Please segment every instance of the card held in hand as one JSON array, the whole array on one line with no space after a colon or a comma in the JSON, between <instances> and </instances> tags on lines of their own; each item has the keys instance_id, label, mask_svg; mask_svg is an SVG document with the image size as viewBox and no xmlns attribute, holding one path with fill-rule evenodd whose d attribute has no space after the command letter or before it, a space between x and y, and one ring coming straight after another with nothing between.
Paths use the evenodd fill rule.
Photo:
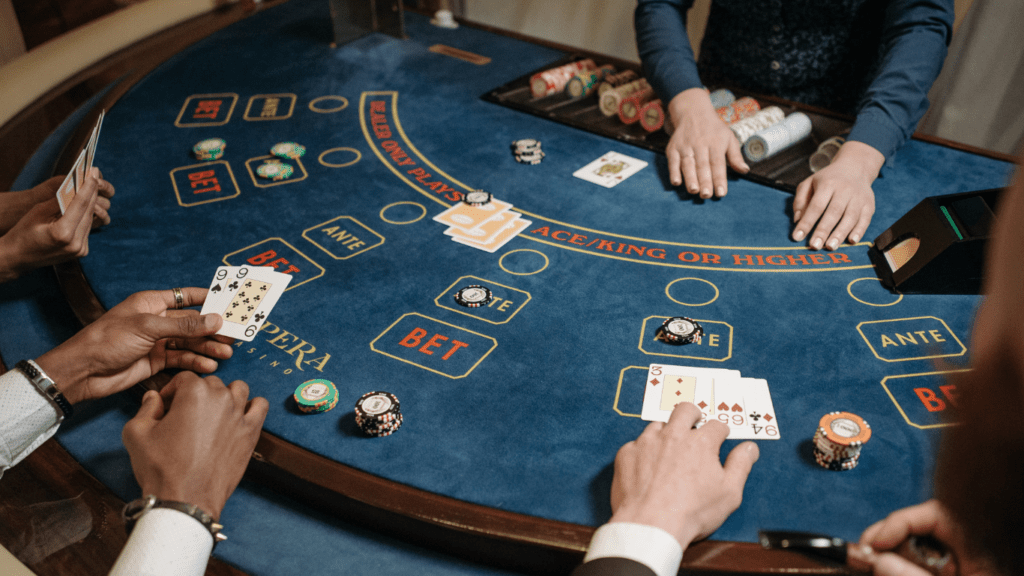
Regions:
<instances>
[{"instance_id":1,"label":"card held in hand","mask_svg":"<svg viewBox=\"0 0 1024 576\"><path fill-rule=\"evenodd\" d=\"M217 269L202 310L202 314L217 313L225 320L217 334L252 342L291 280L291 275L276 272L270 267L234 266L224 266Z\"/></svg>"}]
</instances>

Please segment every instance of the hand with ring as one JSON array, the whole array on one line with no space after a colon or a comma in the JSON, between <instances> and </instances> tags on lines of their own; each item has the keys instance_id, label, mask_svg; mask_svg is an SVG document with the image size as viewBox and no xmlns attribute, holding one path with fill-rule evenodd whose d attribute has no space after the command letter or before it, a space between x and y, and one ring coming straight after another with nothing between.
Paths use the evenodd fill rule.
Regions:
<instances>
[{"instance_id":1,"label":"hand with ring","mask_svg":"<svg viewBox=\"0 0 1024 576\"><path fill-rule=\"evenodd\" d=\"M214 335L224 322L218 314L201 316L197 310L178 310L177 296L180 292L182 308L203 305L208 291L204 288L191 287L172 290L147 291L133 294L68 340L36 360L72 404L82 400L104 397L128 388L167 368L180 369L209 374L217 369L219 360L231 358L233 339Z\"/></svg>"}]
</instances>

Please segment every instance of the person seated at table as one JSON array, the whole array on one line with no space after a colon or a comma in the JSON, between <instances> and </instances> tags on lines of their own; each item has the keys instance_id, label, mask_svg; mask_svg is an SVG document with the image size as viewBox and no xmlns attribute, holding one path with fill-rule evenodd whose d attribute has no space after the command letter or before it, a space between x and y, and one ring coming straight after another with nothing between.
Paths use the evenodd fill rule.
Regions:
<instances>
[{"instance_id":1,"label":"person seated at table","mask_svg":"<svg viewBox=\"0 0 1024 576\"><path fill-rule=\"evenodd\" d=\"M881 576L925 576L930 573L892 552L912 535L932 535L952 552L961 575L988 576L1016 574L1024 564L1024 552L1015 536L1024 513L1024 405L1024 267L1020 267L1020 254L1024 254L1024 171L1018 170L1014 184L1003 193L987 255L983 302L978 311L972 332L972 370L950 376L957 389L959 425L946 429L937 460L935 499L896 512L866 529L850 553L853 561ZM611 494L612 518L596 531L583 564L574 571L574 576L614 574L666 576L676 574L684 550L690 543L713 533L740 504L746 478L759 453L755 444L746 441L733 448L723 467L718 456L728 428L714 420L695 430L691 426L701 418L697 407L683 402L674 409L668 424L651 423L636 441L628 443L617 453Z\"/></svg>"},{"instance_id":2,"label":"person seated at table","mask_svg":"<svg viewBox=\"0 0 1024 576\"><path fill-rule=\"evenodd\" d=\"M207 291L203 287L135 293L65 342L32 361L24 361L0 377L0 476L53 435L63 420L73 415L73 405L117 393L166 369L183 369L159 392L147 391L138 414L124 427L123 438L143 495L154 499L135 503L128 510L142 513L111 574L202 574L220 528L215 524L228 497L240 481L256 443L269 406L264 398L250 398L247 384L238 380L226 386L213 375L202 379L193 372L210 373L217 369L218 361L232 356L231 340L214 335L224 322L218 314L202 316L195 310L182 309L203 304Z\"/></svg>"},{"instance_id":3,"label":"person seated at table","mask_svg":"<svg viewBox=\"0 0 1024 576\"><path fill-rule=\"evenodd\" d=\"M71 202L65 214L61 214L55 192L65 177L54 177L28 190L0 193L0 283L14 279L33 269L85 256L88 252L88 239L91 230L110 223L111 200L115 191L113 186L103 179L99 168L93 167L75 198Z\"/></svg>"},{"instance_id":4,"label":"person seated at table","mask_svg":"<svg viewBox=\"0 0 1024 576\"><path fill-rule=\"evenodd\" d=\"M704 198L721 197L727 194L727 165L741 173L749 172L737 139L715 112L705 86L727 85L857 116L852 129L831 164L798 184L793 202L794 242L809 236L809 247L835 249L845 240L855 244L863 237L875 210L875 197L871 187L886 160L909 138L928 107L927 92L940 72L952 35L954 0L894 0L887 2L845 0L824 6L813 2L766 2L759 0L713 1L697 64L686 31L686 13L694 0L638 0L635 16L637 43L645 75L664 103L675 129L666 148L670 182Z\"/></svg>"}]
</instances>

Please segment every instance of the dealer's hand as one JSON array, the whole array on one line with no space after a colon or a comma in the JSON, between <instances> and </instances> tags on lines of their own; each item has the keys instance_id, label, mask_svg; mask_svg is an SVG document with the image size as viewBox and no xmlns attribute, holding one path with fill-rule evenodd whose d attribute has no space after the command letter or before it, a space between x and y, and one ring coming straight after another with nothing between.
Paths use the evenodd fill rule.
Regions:
<instances>
[{"instance_id":1,"label":"dealer's hand","mask_svg":"<svg viewBox=\"0 0 1024 576\"><path fill-rule=\"evenodd\" d=\"M937 500L930 500L924 503L895 511L887 517L867 528L861 536L858 547L851 548L851 561L869 565L876 576L930 576L929 572L905 558L893 552L912 535L929 535L940 541L950 549L956 562L949 565L950 570L941 572L942 576L996 576L997 574L986 561L971 555L967 548L961 527Z\"/></svg>"},{"instance_id":2,"label":"dealer's hand","mask_svg":"<svg viewBox=\"0 0 1024 576\"><path fill-rule=\"evenodd\" d=\"M873 147L857 141L847 141L842 146L830 165L799 183L793 202L793 220L796 224L792 236L793 241L802 241L817 223L808 243L811 248L834 250L845 240L854 243L859 242L867 229L875 210L875 200L871 185L877 177L885 160L884 156Z\"/></svg>"},{"instance_id":3,"label":"dealer's hand","mask_svg":"<svg viewBox=\"0 0 1024 576\"><path fill-rule=\"evenodd\" d=\"M743 158L739 141L714 110L708 92L702 88L692 88L679 93L669 102L669 114L675 127L666 149L670 182L676 187L684 183L689 194L699 194L701 198L722 197L728 193L727 166L743 174L750 170Z\"/></svg>"},{"instance_id":4,"label":"dealer's hand","mask_svg":"<svg viewBox=\"0 0 1024 576\"><path fill-rule=\"evenodd\" d=\"M741 503L743 488L752 466L759 456L759 449L754 442L742 442L730 452L723 467L718 453L730 430L725 424L712 420L699 429L692 428L701 418L700 410L692 403L684 402L675 407L668 424L650 423L637 440L625 444L617 454L611 494L612 516L609 522L628 522L658 527L673 535L685 549L692 541L706 537L716 530Z\"/></svg>"},{"instance_id":5,"label":"dealer's hand","mask_svg":"<svg viewBox=\"0 0 1024 576\"><path fill-rule=\"evenodd\" d=\"M206 373L216 371L218 364L216 359L228 359L232 354L231 339L213 336L224 322L218 314L201 315L195 310L176 310L174 293L168 289L140 292L132 295L64 343L38 358L37 362L72 404L84 400L104 397L128 388L166 368L183 369ZM181 288L184 307L201 305L205 300L207 288Z\"/></svg>"},{"instance_id":6,"label":"dealer's hand","mask_svg":"<svg viewBox=\"0 0 1024 576\"><path fill-rule=\"evenodd\" d=\"M234 381L226 388L221 380L213 376L202 378L191 372L180 372L160 392L150 391L144 394L139 412L123 429L123 441L131 459L132 468L144 495L154 495L161 499L192 503L218 520L225 503L240 481L252 454L268 410L268 402L259 396L248 401L249 388L243 381Z\"/></svg>"}]
</instances>

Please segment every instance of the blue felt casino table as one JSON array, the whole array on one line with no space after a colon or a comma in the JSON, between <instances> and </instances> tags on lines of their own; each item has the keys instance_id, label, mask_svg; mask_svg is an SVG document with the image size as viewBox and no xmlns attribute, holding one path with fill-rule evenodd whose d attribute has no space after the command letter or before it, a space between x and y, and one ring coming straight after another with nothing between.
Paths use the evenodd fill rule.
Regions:
<instances>
[{"instance_id":1,"label":"blue felt casino table","mask_svg":"<svg viewBox=\"0 0 1024 576\"><path fill-rule=\"evenodd\" d=\"M256 462L267 492L289 491L315 506L339 494L338 514L376 509L440 530L439 540L495 541L577 554L591 531L610 517L608 498L615 451L645 428L640 415L648 366L657 363L738 370L746 377L768 380L781 438L759 441L761 457L749 477L742 506L711 538L717 542L754 543L759 528L816 531L853 539L875 519L929 497L934 448L956 402L941 374L966 362L977 296L893 294L882 287L867 256L868 242L819 253L789 240L791 194L735 178L725 199L699 201L669 185L664 156L485 101L481 94L565 56L559 50L466 26L445 31L418 14L406 14L406 40L373 34L333 49L327 2L293 0L226 28L175 56L107 105L96 163L117 187L111 224L93 236L71 291L90 290L107 309L137 290L208 285L218 265L268 265L294 278L256 339L240 343L216 374L224 380L243 379L271 404ZM866 237L871 240L926 196L1004 186L1013 167L1006 162L932 143L913 140L898 152L875 185L877 210ZM136 490L121 455L120 427L132 412L130 398L97 403L59 434L61 444L126 499ZM493 254L454 242L433 218L471 189L488 190L532 223ZM835 410L851 411L870 423L872 435L855 470L831 473L815 464L810 441L820 417ZM362 393L383 389L399 397L405 425L390 438L366 438L356 428L351 407ZM610 150L647 162L649 166L610 189L576 178L573 172ZM290 399L296 386L314 377L333 380L341 396L337 409L303 416ZM308 149L290 179L270 182L254 174L273 144L297 141ZM250 560L272 552L273 533L243 535L218 548L218 555L257 573ZM675 347L656 338L658 325L671 315L695 318L707 332L701 343ZM546 156L538 166L516 163L508 143L521 138L540 139ZM487 307L457 306L454 292L470 283L488 286L495 297ZM224 158L203 163L190 154L193 144L213 136L227 141ZM271 514L273 506L250 497L230 504L226 516ZM431 48L440 44L489 58L483 65ZM25 346L6 330L2 351L15 360ZM729 560L698 560L705 568L732 570ZM363 496L348 490L362 481Z\"/></svg>"}]
</instances>

